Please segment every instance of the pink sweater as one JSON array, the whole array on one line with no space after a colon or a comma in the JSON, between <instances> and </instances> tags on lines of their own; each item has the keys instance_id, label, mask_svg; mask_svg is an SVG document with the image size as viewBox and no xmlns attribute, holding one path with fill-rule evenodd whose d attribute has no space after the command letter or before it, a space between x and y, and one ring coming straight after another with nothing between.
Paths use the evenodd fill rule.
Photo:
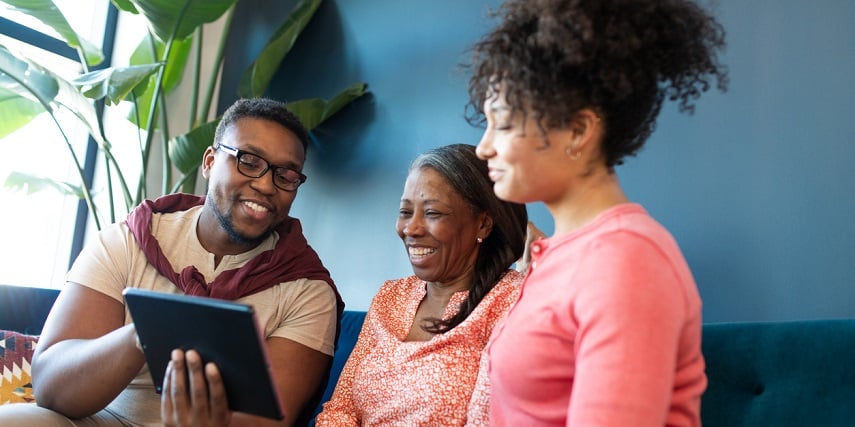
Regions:
<instances>
[{"instance_id":1,"label":"pink sweater","mask_svg":"<svg viewBox=\"0 0 855 427\"><path fill-rule=\"evenodd\" d=\"M491 424L499 426L608 426L623 427L700 426L700 397L706 386L703 357L701 353L701 302L691 273L677 245L669 233L637 204L624 204L612 208L598 216L593 222L571 233L534 242L533 262L518 301L495 331L488 346L490 377L492 385Z\"/></svg>"}]
</instances>

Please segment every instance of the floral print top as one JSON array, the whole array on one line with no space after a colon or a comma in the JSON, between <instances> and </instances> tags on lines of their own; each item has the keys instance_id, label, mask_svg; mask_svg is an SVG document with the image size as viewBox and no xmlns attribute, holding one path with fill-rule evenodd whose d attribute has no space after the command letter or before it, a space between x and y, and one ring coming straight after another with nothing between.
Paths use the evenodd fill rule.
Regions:
<instances>
[{"instance_id":1,"label":"floral print top","mask_svg":"<svg viewBox=\"0 0 855 427\"><path fill-rule=\"evenodd\" d=\"M426 294L426 283L415 276L385 282L372 301L356 344L345 365L330 401L324 404L323 411L316 419L316 426L448 426L485 425L489 409L488 386L479 383L478 393L473 394L484 348L494 327L517 297L522 275L510 269L464 321L446 333L434 335L429 341L404 341L412 326L419 305ZM453 295L444 313L444 319L454 315L469 292L461 291ZM480 382L488 377L482 374Z\"/></svg>"}]
</instances>

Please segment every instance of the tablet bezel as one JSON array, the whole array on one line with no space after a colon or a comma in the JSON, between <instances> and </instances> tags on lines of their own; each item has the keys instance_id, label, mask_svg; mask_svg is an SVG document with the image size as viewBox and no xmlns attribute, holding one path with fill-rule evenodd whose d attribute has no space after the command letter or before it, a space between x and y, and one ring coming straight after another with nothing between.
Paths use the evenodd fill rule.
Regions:
<instances>
[{"instance_id":1,"label":"tablet bezel","mask_svg":"<svg viewBox=\"0 0 855 427\"><path fill-rule=\"evenodd\" d=\"M156 392L161 394L164 374L173 349L197 350L205 362L213 361L218 366L225 385L230 410L252 414L279 420L284 419L284 412L274 383L265 340L252 307L246 304L204 297L173 294L127 287L123 293L140 341Z\"/></svg>"}]
</instances>

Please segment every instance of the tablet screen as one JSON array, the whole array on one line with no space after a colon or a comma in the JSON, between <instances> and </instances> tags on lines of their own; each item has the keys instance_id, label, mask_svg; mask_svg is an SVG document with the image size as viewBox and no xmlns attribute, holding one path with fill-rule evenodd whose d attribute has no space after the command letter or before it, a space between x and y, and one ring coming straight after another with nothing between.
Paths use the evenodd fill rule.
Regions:
<instances>
[{"instance_id":1,"label":"tablet screen","mask_svg":"<svg viewBox=\"0 0 855 427\"><path fill-rule=\"evenodd\" d=\"M208 298L156 292L128 287L124 292L125 299L136 329L157 392L161 393L165 371L173 349L197 350L205 363L214 362L218 367L224 382L230 409L275 419L283 419L283 412L272 377L264 339L251 306L234 302Z\"/></svg>"}]
</instances>

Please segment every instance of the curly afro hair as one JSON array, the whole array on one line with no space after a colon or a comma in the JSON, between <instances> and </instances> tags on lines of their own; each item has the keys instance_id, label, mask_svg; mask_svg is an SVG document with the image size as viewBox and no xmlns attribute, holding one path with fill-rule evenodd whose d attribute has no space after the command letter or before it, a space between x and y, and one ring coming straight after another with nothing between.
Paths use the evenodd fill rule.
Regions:
<instances>
[{"instance_id":1,"label":"curly afro hair","mask_svg":"<svg viewBox=\"0 0 855 427\"><path fill-rule=\"evenodd\" d=\"M724 29L704 10L690 0L509 0L492 15L501 18L499 25L473 46L472 76L469 85L470 102L467 106L467 120L474 125L482 125L484 100L494 94L503 93L512 112L532 115L542 130L567 126L575 113L585 108L591 108L604 119L606 129L601 149L608 167L622 164L625 156L634 156L652 133L664 99L679 101L679 111L693 113L695 100L711 87L712 79L723 92L728 82L726 67L719 63L717 55L725 46Z\"/></svg>"}]
</instances>

